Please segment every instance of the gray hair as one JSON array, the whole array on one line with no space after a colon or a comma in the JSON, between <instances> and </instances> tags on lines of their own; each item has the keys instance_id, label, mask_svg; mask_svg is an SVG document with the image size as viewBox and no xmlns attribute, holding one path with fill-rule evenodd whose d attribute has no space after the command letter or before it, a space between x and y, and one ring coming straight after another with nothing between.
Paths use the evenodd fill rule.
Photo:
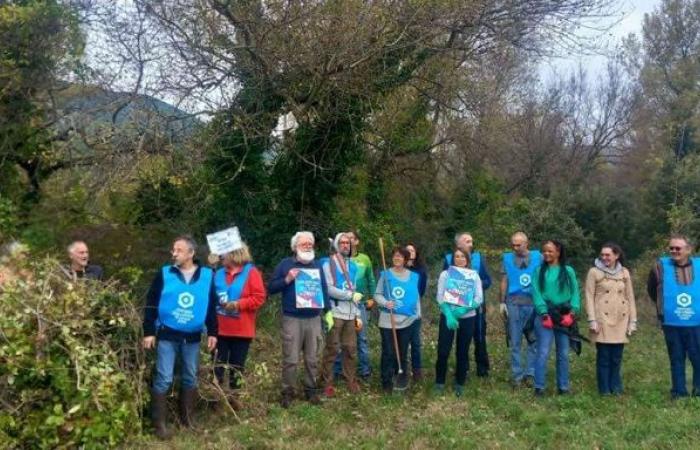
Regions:
<instances>
[{"instance_id":1,"label":"gray hair","mask_svg":"<svg viewBox=\"0 0 700 450\"><path fill-rule=\"evenodd\" d=\"M312 233L308 231L299 231L293 235L291 239L290 244L291 249L292 251L296 251L297 241L298 243L299 238L304 237L310 238L312 242L315 243L315 239L313 233Z\"/></svg>"},{"instance_id":2,"label":"gray hair","mask_svg":"<svg viewBox=\"0 0 700 450\"><path fill-rule=\"evenodd\" d=\"M194 254L196 254L197 248L197 244L196 242L191 235L180 235L173 240L173 243L180 241L182 241L186 243L188 247L193 253Z\"/></svg>"},{"instance_id":3,"label":"gray hair","mask_svg":"<svg viewBox=\"0 0 700 450\"><path fill-rule=\"evenodd\" d=\"M458 244L460 238L464 235L468 235L473 237L471 233L469 232L464 231L457 233L454 237L454 241L455 245Z\"/></svg>"},{"instance_id":4,"label":"gray hair","mask_svg":"<svg viewBox=\"0 0 700 450\"><path fill-rule=\"evenodd\" d=\"M74 240L68 245L66 249L69 254L73 253L74 250L76 246L80 244L84 244L87 248L87 245L85 241L81 240Z\"/></svg>"}]
</instances>

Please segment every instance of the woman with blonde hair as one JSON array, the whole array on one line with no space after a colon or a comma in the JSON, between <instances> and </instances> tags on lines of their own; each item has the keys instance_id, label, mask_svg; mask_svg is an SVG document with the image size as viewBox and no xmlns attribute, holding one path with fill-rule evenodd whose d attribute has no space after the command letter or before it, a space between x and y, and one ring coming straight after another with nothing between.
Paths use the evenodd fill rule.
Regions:
<instances>
[{"instance_id":1,"label":"woman with blonde hair","mask_svg":"<svg viewBox=\"0 0 700 450\"><path fill-rule=\"evenodd\" d=\"M222 266L217 270L214 278L216 291L219 301L217 306L218 336L217 346L215 355L216 361L215 373L219 383L223 383L226 369L229 369L229 385L234 391L240 388L240 380L247 356L250 344L255 336L256 311L264 304L266 297L266 292L261 273L253 264L248 246L244 244L240 248L224 255L222 259ZM237 398L233 395L231 398L234 408L241 408Z\"/></svg>"}]
</instances>

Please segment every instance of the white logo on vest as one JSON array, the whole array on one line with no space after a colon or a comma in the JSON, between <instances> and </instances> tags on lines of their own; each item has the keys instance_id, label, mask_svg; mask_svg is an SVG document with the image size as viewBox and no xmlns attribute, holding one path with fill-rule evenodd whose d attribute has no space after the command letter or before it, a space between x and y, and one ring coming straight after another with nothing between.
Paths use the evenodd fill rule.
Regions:
<instances>
[{"instance_id":1,"label":"white logo on vest","mask_svg":"<svg viewBox=\"0 0 700 450\"><path fill-rule=\"evenodd\" d=\"M683 294L680 294L676 297L677 305L681 307L686 307L690 306L692 302L692 298L689 294L685 293L681 293Z\"/></svg>"},{"instance_id":2,"label":"white logo on vest","mask_svg":"<svg viewBox=\"0 0 700 450\"><path fill-rule=\"evenodd\" d=\"M399 287L396 287L392 289L392 297L397 300L399 300L403 298L405 294L405 290L403 288Z\"/></svg>"},{"instance_id":3,"label":"white logo on vest","mask_svg":"<svg viewBox=\"0 0 700 450\"><path fill-rule=\"evenodd\" d=\"M531 276L528 274L521 274L519 278L520 285L526 287L530 285L531 283Z\"/></svg>"},{"instance_id":4,"label":"white logo on vest","mask_svg":"<svg viewBox=\"0 0 700 450\"><path fill-rule=\"evenodd\" d=\"M188 309L193 307L195 299L193 295L191 293L185 292L186 293L181 293L178 297L178 305L182 308Z\"/></svg>"}]
</instances>

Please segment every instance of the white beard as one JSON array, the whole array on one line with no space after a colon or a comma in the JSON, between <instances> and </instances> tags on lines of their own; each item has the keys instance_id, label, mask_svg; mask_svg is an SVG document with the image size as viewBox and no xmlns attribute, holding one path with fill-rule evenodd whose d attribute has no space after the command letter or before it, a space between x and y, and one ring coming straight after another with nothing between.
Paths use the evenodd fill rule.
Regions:
<instances>
[{"instance_id":1,"label":"white beard","mask_svg":"<svg viewBox=\"0 0 700 450\"><path fill-rule=\"evenodd\" d=\"M309 251L298 251L296 255L297 259L301 262L305 264L307 264L314 260L315 256L315 252L313 250Z\"/></svg>"}]
</instances>

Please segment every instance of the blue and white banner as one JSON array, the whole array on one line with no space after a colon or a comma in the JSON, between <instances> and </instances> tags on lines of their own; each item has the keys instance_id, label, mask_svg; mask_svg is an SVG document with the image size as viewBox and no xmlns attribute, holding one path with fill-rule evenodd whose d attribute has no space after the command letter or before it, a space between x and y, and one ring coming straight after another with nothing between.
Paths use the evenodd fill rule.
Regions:
<instances>
[{"instance_id":1,"label":"blue and white banner","mask_svg":"<svg viewBox=\"0 0 700 450\"><path fill-rule=\"evenodd\" d=\"M297 308L304 308L321 309L324 307L323 294L320 271L319 269L298 269L299 271L295 279L296 303Z\"/></svg>"}]
</instances>

